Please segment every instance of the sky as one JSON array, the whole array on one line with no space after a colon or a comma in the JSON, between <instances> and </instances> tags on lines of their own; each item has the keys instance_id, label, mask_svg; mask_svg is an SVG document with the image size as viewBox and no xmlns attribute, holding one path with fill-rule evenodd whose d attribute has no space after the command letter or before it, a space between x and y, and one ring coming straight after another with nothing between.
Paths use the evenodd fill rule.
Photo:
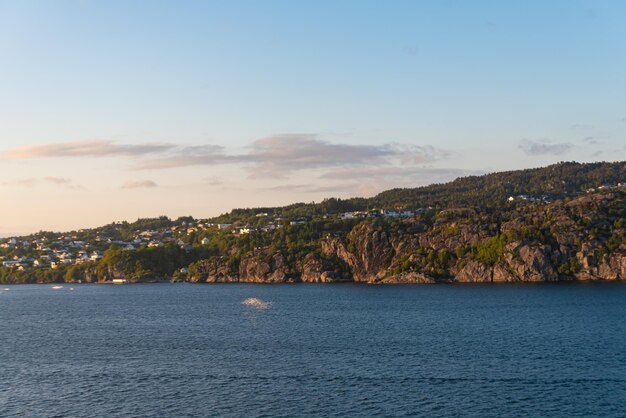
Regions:
<instances>
[{"instance_id":1,"label":"sky","mask_svg":"<svg viewBox=\"0 0 626 418\"><path fill-rule=\"evenodd\" d=\"M614 161L626 159L626 2L619 0L433 1L294 1L162 1L0 0L0 235L93 227L116 221L163 215L208 218L238 207L274 206L337 197L370 196L392 187L416 187L468 175L541 166L561 161Z\"/></svg>"}]
</instances>

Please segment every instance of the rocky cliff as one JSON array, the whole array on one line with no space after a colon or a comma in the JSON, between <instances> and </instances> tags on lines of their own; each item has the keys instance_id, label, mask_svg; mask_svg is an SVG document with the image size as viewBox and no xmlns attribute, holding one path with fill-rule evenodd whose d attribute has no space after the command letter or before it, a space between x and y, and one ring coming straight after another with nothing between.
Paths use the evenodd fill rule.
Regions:
<instances>
[{"instance_id":1,"label":"rocky cliff","mask_svg":"<svg viewBox=\"0 0 626 418\"><path fill-rule=\"evenodd\" d=\"M246 254L237 263L225 257L214 257L198 262L190 268L188 280L194 282L246 282L265 283L350 281L368 283L502 282L536 282L566 280L626 280L625 194L621 192L590 195L548 204L536 204L491 212L472 208L449 209L439 212L433 219L413 218L390 222L377 219L362 221L344 236L327 235L315 243L312 251L294 257L280 249L258 248Z\"/></svg>"}]
</instances>

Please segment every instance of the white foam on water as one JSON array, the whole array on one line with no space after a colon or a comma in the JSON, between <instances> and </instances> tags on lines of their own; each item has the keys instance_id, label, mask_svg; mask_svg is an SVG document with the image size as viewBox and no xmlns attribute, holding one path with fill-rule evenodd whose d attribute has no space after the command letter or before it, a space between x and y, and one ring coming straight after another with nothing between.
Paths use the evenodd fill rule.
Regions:
<instances>
[{"instance_id":1,"label":"white foam on water","mask_svg":"<svg viewBox=\"0 0 626 418\"><path fill-rule=\"evenodd\" d=\"M253 297L245 299L242 303L241 301L242 304L253 308L260 309L267 309L271 307L272 303L268 301L264 301L258 298Z\"/></svg>"},{"instance_id":2,"label":"white foam on water","mask_svg":"<svg viewBox=\"0 0 626 418\"><path fill-rule=\"evenodd\" d=\"M54 290L56 290L63 289L63 286L52 286L51 288Z\"/></svg>"}]
</instances>

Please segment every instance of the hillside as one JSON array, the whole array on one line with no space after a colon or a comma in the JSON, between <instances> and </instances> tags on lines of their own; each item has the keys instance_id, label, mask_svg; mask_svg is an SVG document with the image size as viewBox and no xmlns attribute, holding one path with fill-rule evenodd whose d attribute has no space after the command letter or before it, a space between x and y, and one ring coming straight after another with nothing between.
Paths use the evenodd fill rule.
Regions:
<instances>
[{"instance_id":1,"label":"hillside","mask_svg":"<svg viewBox=\"0 0 626 418\"><path fill-rule=\"evenodd\" d=\"M330 282L404 283L588 280L626 280L626 162L585 164L563 163L541 168L459 178L453 182L412 189L392 189L369 199L328 199L316 204L296 204L279 208L239 209L212 219L198 220L188 217L171 220L165 217L139 220L133 223L115 223L98 228L61 234L48 232L0 240L0 255L4 264L0 271L0 281L6 283L41 282L109 282L115 279L133 282L167 280L198 282Z\"/></svg>"}]
</instances>

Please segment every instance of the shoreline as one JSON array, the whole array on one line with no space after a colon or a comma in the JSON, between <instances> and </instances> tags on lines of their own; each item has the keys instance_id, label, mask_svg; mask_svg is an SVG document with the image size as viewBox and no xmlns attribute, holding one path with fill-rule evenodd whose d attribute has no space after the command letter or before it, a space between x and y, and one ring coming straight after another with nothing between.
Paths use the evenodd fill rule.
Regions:
<instances>
[{"instance_id":1,"label":"shoreline","mask_svg":"<svg viewBox=\"0 0 626 418\"><path fill-rule=\"evenodd\" d=\"M539 285L548 284L552 285L567 284L622 283L626 284L626 280L597 280L589 279L583 280L573 279L575 280L529 281L500 281L496 282L482 281L443 281L427 283L377 282L353 281L323 282L269 282L253 281L219 282L212 282L170 281L166 280L154 281L143 281L123 283L114 283L110 281L96 282L58 282L36 283L6 283L0 284L0 292L4 286L22 286L26 285L47 286L78 286L82 285L107 286L126 286L160 284L179 284L202 285L257 285L261 286L265 285L272 286L309 285L348 285L371 286L375 287L382 286L434 286L441 285L446 286L463 285L477 285L484 286L493 285L497 286L504 285Z\"/></svg>"}]
</instances>

